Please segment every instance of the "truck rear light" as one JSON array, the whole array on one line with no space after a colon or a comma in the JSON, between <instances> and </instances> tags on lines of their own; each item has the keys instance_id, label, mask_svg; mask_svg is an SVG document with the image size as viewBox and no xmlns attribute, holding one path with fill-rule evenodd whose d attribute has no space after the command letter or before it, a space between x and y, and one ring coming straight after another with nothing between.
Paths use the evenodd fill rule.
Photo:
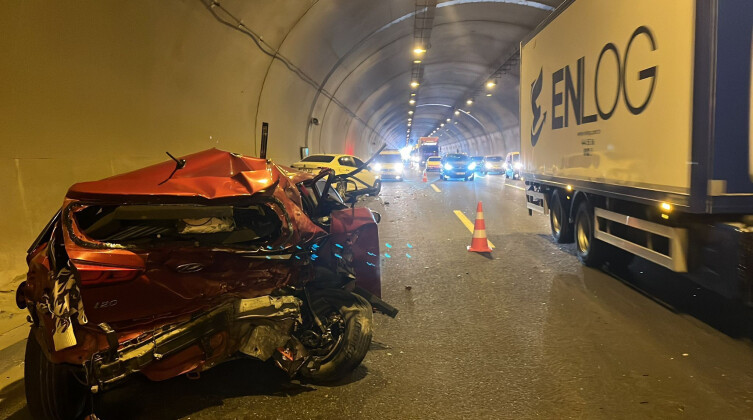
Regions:
<instances>
[{"instance_id":1,"label":"truck rear light","mask_svg":"<svg viewBox=\"0 0 753 420\"><path fill-rule=\"evenodd\" d=\"M92 286L117 283L133 280L141 274L143 270L135 268L102 266L100 265L76 264L76 267L82 286Z\"/></svg>"}]
</instances>

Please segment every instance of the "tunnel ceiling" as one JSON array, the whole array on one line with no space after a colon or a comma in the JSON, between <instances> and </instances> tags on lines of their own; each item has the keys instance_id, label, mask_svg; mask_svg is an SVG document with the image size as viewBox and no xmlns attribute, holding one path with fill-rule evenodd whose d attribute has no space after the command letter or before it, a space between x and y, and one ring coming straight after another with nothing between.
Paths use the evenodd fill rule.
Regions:
<instances>
[{"instance_id":1,"label":"tunnel ceiling","mask_svg":"<svg viewBox=\"0 0 753 420\"><path fill-rule=\"evenodd\" d=\"M517 125L518 91L516 52L520 41L554 10L561 0L451 0L435 2L428 0L391 0L387 1L359 0L322 1L284 4L292 12L287 21L290 27L272 34L269 42L275 45L281 57L293 64L318 86L313 97L301 97L307 115L300 117L300 124L306 125L315 117L321 124L306 132L306 144L316 151L330 152L353 151L344 144L352 142L358 150L366 141L372 144L386 142L391 148L404 146L409 128L411 141L432 133L442 122L447 125L436 134L454 142L486 137ZM263 90L284 92L287 78L273 77L265 81ZM243 10L243 3L222 5L230 10ZM417 54L412 51L418 46L424 46L427 52ZM498 83L491 89L484 88L489 79ZM260 109L270 105L261 94ZM418 88L411 89L411 81L420 81ZM422 61L418 66L413 65L416 58ZM474 101L470 107L466 103L468 98ZM464 111L454 116L455 108ZM506 62L509 68L499 71Z\"/></svg>"}]
</instances>

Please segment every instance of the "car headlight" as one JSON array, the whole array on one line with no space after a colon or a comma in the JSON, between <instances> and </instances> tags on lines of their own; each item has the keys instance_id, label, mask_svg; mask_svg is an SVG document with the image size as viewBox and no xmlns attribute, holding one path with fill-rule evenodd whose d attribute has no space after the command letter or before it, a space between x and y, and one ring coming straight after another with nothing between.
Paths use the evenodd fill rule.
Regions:
<instances>
[{"instance_id":1,"label":"car headlight","mask_svg":"<svg viewBox=\"0 0 753 420\"><path fill-rule=\"evenodd\" d=\"M376 171L378 172L382 170L382 165L378 163L376 163L373 167L374 171Z\"/></svg>"},{"instance_id":2,"label":"car headlight","mask_svg":"<svg viewBox=\"0 0 753 420\"><path fill-rule=\"evenodd\" d=\"M522 167L522 163L518 162L516 163L515 163L514 167L516 170L520 170Z\"/></svg>"},{"instance_id":3,"label":"car headlight","mask_svg":"<svg viewBox=\"0 0 753 420\"><path fill-rule=\"evenodd\" d=\"M492 168L492 164L490 162L486 162L485 164L485 168L487 169L491 169Z\"/></svg>"},{"instance_id":4,"label":"car headlight","mask_svg":"<svg viewBox=\"0 0 753 420\"><path fill-rule=\"evenodd\" d=\"M399 163L395 165L395 170L398 172L402 172L404 169L404 167L402 163Z\"/></svg>"},{"instance_id":5,"label":"car headlight","mask_svg":"<svg viewBox=\"0 0 753 420\"><path fill-rule=\"evenodd\" d=\"M448 163L444 165L444 169L449 171L453 169L453 166L450 164Z\"/></svg>"},{"instance_id":6,"label":"car headlight","mask_svg":"<svg viewBox=\"0 0 753 420\"><path fill-rule=\"evenodd\" d=\"M477 166L475 162L471 162L468 166L468 170L474 170L476 167Z\"/></svg>"}]
</instances>

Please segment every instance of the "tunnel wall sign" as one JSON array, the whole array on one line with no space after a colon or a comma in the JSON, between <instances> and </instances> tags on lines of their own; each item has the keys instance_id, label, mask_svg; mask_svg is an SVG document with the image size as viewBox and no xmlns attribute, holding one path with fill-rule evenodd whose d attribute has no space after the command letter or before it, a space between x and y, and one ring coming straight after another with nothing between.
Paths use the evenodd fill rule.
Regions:
<instances>
[{"instance_id":1,"label":"tunnel wall sign","mask_svg":"<svg viewBox=\"0 0 753 420\"><path fill-rule=\"evenodd\" d=\"M657 2L653 0L608 1L596 0L577 0L521 47L521 149L526 172L622 185L656 188L685 194L689 189L690 177L691 129L695 6L693 1Z\"/></svg>"}]
</instances>

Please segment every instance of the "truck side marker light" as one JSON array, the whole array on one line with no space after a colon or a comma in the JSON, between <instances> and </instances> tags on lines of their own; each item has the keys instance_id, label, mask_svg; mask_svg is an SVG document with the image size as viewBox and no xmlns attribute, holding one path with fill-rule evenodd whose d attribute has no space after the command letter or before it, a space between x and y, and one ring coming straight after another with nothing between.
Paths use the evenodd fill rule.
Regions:
<instances>
[{"instance_id":1,"label":"truck side marker light","mask_svg":"<svg viewBox=\"0 0 753 420\"><path fill-rule=\"evenodd\" d=\"M665 214L663 214L660 216L664 219L669 219L669 215Z\"/></svg>"},{"instance_id":2,"label":"truck side marker light","mask_svg":"<svg viewBox=\"0 0 753 420\"><path fill-rule=\"evenodd\" d=\"M570 185L567 185L566 188L567 191L572 191L573 189L574 188Z\"/></svg>"},{"instance_id":3,"label":"truck side marker light","mask_svg":"<svg viewBox=\"0 0 753 420\"><path fill-rule=\"evenodd\" d=\"M660 204L660 206L662 210L669 212L673 209L672 208L671 204L664 202Z\"/></svg>"}]
</instances>

